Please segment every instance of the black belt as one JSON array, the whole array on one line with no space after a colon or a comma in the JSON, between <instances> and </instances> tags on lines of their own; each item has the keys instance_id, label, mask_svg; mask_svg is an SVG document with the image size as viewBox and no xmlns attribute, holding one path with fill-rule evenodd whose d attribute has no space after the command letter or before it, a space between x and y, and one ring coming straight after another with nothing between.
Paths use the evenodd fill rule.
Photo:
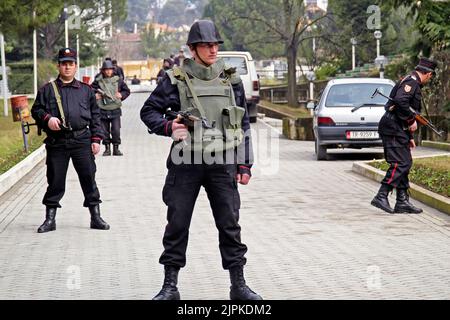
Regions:
<instances>
[{"instance_id":1,"label":"black belt","mask_svg":"<svg viewBox=\"0 0 450 320\"><path fill-rule=\"evenodd\" d=\"M83 135L90 129L86 127L78 130L66 131L68 130L61 130L57 135L55 138L60 139L73 139Z\"/></svg>"}]
</instances>

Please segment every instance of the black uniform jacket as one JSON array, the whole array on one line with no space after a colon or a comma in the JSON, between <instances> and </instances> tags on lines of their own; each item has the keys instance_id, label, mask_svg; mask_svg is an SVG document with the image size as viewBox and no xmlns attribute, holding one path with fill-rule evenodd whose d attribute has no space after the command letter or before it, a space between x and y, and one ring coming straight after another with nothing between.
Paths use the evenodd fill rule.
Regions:
<instances>
[{"instance_id":1,"label":"black uniform jacket","mask_svg":"<svg viewBox=\"0 0 450 320\"><path fill-rule=\"evenodd\" d=\"M413 138L412 134L407 127L411 125L415 122L414 113L410 108L410 107L418 113L421 113L421 101L422 97L421 88L422 86L419 75L414 71L396 84L392 90L390 96L394 101L388 101L385 107L386 111L385 115L381 118L379 125L379 135L396 137L396 141L401 144L406 144Z\"/></svg>"},{"instance_id":2,"label":"black uniform jacket","mask_svg":"<svg viewBox=\"0 0 450 320\"><path fill-rule=\"evenodd\" d=\"M48 120L52 117L58 117L61 121L61 117L52 85L48 83L39 89L31 111L32 116L40 127L45 131L50 139L45 140L47 144L51 141L64 139L65 137L69 136L76 141L86 143L95 142L99 143L104 137L100 119L100 111L97 105L94 91L90 86L75 79L70 84L65 84L58 78L56 82L61 99L66 121L73 128L73 133L68 133L64 131L53 131L48 128Z\"/></svg>"}]
</instances>

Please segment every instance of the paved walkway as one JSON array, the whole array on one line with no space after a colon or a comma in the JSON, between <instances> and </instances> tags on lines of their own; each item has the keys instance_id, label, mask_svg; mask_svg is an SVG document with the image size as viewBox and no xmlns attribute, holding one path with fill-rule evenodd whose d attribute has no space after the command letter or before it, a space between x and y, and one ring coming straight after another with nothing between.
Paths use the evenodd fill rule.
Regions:
<instances>
[{"instance_id":1,"label":"paved walkway","mask_svg":"<svg viewBox=\"0 0 450 320\"><path fill-rule=\"evenodd\" d=\"M250 185L241 189L242 207L241 211L242 239L249 246L247 270L248 284L266 299L450 299L450 217L423 205L425 212L420 215L390 215L373 208L369 203L378 188L378 184L351 172L352 161L373 158L376 154L363 151L356 154L339 151L327 162L314 161L314 143L274 139L265 144L264 134L268 132L277 139L277 133L260 121L254 128L255 140L259 140L257 147L258 162ZM165 161L171 140L148 134L139 117L139 111L147 94L134 94L125 103L123 121L123 157L97 157L98 183L103 201L102 208L103 216L112 226L109 232L89 230L89 213L82 205L82 194L73 167L69 169L66 194L57 216L57 231L39 235L35 231L44 218L44 207L40 204L46 187L44 163L40 164L30 175L0 199L0 299L149 299L160 289L164 269L157 263L162 247L161 239L165 224L165 208L160 197L165 175ZM183 299L228 299L229 275L221 268L217 233L206 197L203 190L195 209L190 236L187 267L180 272L179 288ZM279 151L279 159L267 156L268 145ZM430 154L438 152L421 148L416 154Z\"/></svg>"}]
</instances>

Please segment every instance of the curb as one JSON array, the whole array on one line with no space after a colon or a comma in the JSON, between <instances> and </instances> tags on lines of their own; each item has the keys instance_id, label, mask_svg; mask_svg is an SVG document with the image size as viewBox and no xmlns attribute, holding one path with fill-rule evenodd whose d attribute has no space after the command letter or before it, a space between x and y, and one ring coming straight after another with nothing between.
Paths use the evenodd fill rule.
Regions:
<instances>
[{"instance_id":1,"label":"curb","mask_svg":"<svg viewBox=\"0 0 450 320\"><path fill-rule=\"evenodd\" d=\"M424 140L423 142L422 140L421 146L431 148L437 149L450 152L450 143L446 143L433 141Z\"/></svg>"},{"instance_id":2,"label":"curb","mask_svg":"<svg viewBox=\"0 0 450 320\"><path fill-rule=\"evenodd\" d=\"M4 194L11 188L21 179L26 175L40 162L45 158L46 154L45 145L43 145L29 155L26 158L4 173L0 175L0 197Z\"/></svg>"},{"instance_id":3,"label":"curb","mask_svg":"<svg viewBox=\"0 0 450 320\"><path fill-rule=\"evenodd\" d=\"M450 215L450 199L425 189L415 184L410 183L410 191L411 197L433 208ZM352 171L359 174L376 181L381 182L385 175L385 172L373 167L368 164L370 162L374 162L373 160L369 161L354 162L352 167ZM428 158L429 156L424 157L416 157L419 158ZM382 160L376 160L381 162ZM443 156L441 155L435 155L438 156Z\"/></svg>"}]
</instances>

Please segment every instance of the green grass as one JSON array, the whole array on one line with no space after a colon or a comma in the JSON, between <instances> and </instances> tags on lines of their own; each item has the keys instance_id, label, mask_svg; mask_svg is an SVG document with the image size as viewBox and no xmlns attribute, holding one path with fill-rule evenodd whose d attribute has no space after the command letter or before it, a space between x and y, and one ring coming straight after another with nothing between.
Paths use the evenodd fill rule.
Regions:
<instances>
[{"instance_id":1,"label":"green grass","mask_svg":"<svg viewBox=\"0 0 450 320\"><path fill-rule=\"evenodd\" d=\"M415 159L409 175L410 181L433 192L437 193L446 197L450 197L450 156L442 156L438 157ZM382 162L373 162L369 164L385 172L390 166L384 161Z\"/></svg>"},{"instance_id":2,"label":"green grass","mask_svg":"<svg viewBox=\"0 0 450 320\"><path fill-rule=\"evenodd\" d=\"M311 116L310 111L304 108L295 108L291 107L286 104L274 104L264 100L261 100L259 103L265 107L275 110L277 110L281 112L289 115L294 118L310 118Z\"/></svg>"},{"instance_id":3,"label":"green grass","mask_svg":"<svg viewBox=\"0 0 450 320\"><path fill-rule=\"evenodd\" d=\"M3 100L0 98L0 105L1 109L0 116L0 174L4 173L31 153L42 145L44 136L38 136L36 126L30 127L30 134L28 135L29 147L29 153L25 153L20 122L13 122L12 114L11 113L11 108L7 117L4 116L3 109ZM31 109L32 102L28 102ZM29 122L34 123L34 119Z\"/></svg>"}]
</instances>

